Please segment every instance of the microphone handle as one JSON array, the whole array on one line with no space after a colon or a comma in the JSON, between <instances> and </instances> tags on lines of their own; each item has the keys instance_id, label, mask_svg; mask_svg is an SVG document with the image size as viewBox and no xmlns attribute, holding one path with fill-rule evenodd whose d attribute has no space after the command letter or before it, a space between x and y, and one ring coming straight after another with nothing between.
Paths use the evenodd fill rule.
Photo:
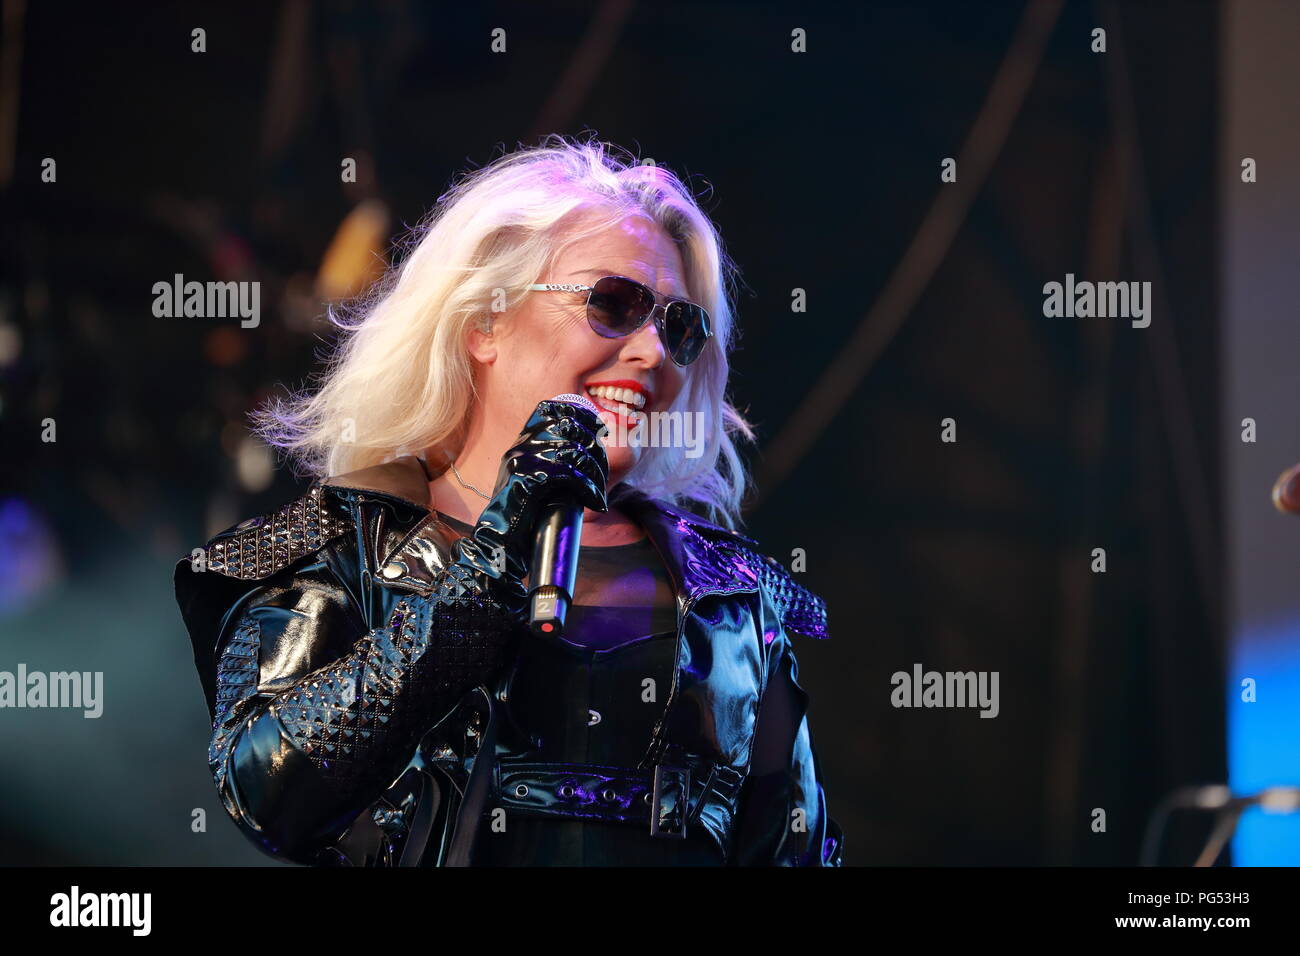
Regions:
<instances>
[{"instance_id":1,"label":"microphone handle","mask_svg":"<svg viewBox=\"0 0 1300 956\"><path fill-rule=\"evenodd\" d=\"M536 526L532 560L530 565L529 624L534 633L563 636L567 609L571 606L576 580L583 516L583 506L560 498L543 506Z\"/></svg>"}]
</instances>

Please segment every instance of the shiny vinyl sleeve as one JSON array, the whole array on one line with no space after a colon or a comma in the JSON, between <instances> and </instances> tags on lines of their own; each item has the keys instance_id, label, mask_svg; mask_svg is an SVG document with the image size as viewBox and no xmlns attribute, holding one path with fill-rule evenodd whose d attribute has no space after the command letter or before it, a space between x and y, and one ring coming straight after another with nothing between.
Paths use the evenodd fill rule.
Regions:
<instances>
[{"instance_id":1,"label":"shiny vinyl sleeve","mask_svg":"<svg viewBox=\"0 0 1300 956\"><path fill-rule=\"evenodd\" d=\"M740 792L732 864L740 866L842 866L844 837L841 828L830 815L820 767L812 741L808 712L810 697L798 681L798 661L786 628L777 626L751 754L751 769Z\"/></svg>"},{"instance_id":2,"label":"shiny vinyl sleeve","mask_svg":"<svg viewBox=\"0 0 1300 956\"><path fill-rule=\"evenodd\" d=\"M286 570L245 595L227 614L216 644L209 767L224 806L243 832L269 855L308 865L390 786L410 758L421 736L453 707L465 691L489 679L503 666L518 635L513 606L523 588L487 561L478 542L466 538L455 548L456 559L436 577L431 593L402 595L385 621L363 633L358 613L324 562Z\"/></svg>"}]
</instances>

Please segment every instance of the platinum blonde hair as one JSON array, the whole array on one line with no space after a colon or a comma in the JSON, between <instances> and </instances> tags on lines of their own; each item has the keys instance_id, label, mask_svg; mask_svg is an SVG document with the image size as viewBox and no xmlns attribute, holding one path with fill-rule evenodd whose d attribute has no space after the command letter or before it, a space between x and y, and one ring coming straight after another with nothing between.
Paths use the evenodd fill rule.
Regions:
<instances>
[{"instance_id":1,"label":"platinum blonde hair","mask_svg":"<svg viewBox=\"0 0 1300 956\"><path fill-rule=\"evenodd\" d=\"M700 411L704 425L703 453L691 459L681 447L645 447L626 483L735 530L750 480L736 446L737 437L753 441L752 427L725 397L735 330L732 301L736 272L717 231L678 176L662 166L639 162L620 148L598 141L583 142L552 134L535 147L521 148L461 177L438 201L435 210L398 245L398 260L368 294L328 313L340 333L316 389L269 402L252 415L255 433L296 461L299 474L329 477L427 450L451 459L459 452L476 394L467 338L472 323L509 320L490 309L503 296L512 308L534 293L525 287L544 278L567 243L614 225L630 214L643 214L661 227L682 255L688 296L709 311L715 338L684 373L684 384L672 410ZM580 219L590 223L580 232L560 232ZM446 464L430 460L436 474Z\"/></svg>"}]
</instances>

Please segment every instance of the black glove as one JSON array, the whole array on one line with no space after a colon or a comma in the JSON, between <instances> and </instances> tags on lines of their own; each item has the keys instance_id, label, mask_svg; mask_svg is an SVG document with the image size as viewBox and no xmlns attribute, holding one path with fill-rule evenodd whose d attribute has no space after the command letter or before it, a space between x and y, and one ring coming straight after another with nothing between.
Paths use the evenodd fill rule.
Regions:
<instances>
[{"instance_id":1,"label":"black glove","mask_svg":"<svg viewBox=\"0 0 1300 956\"><path fill-rule=\"evenodd\" d=\"M599 437L604 427L595 411L569 402L541 401L525 425L516 443L503 456L496 483L496 493L479 517L472 539L479 547L467 543L462 553L476 563L485 553L495 557L498 568L504 559L511 579L521 583L531 556L531 534L543 505L565 495L585 507L602 512L608 511L606 492L609 470L605 449ZM514 593L502 595L505 600L517 597Z\"/></svg>"}]
</instances>

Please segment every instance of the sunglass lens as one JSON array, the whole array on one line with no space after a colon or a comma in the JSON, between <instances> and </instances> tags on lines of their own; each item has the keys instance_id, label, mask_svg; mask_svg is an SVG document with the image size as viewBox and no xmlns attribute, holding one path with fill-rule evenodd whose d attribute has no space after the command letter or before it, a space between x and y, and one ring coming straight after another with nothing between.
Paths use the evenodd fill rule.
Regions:
<instances>
[{"instance_id":1,"label":"sunglass lens","mask_svg":"<svg viewBox=\"0 0 1300 956\"><path fill-rule=\"evenodd\" d=\"M666 343L674 361L681 366L689 365L697 358L708 340L710 333L708 316L704 309L692 304L681 302L673 302L668 307L665 318Z\"/></svg>"},{"instance_id":2,"label":"sunglass lens","mask_svg":"<svg viewBox=\"0 0 1300 956\"><path fill-rule=\"evenodd\" d=\"M592 329L602 336L611 338L627 335L640 327L654 307L654 298L650 291L640 284L618 277L603 277L597 281L589 297L588 316Z\"/></svg>"}]
</instances>

